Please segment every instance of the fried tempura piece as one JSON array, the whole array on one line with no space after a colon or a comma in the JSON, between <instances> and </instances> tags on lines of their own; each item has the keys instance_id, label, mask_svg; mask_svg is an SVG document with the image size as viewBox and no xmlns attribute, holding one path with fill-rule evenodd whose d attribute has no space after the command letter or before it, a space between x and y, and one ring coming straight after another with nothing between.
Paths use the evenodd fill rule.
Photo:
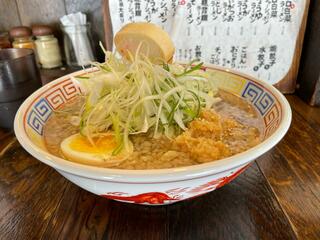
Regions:
<instances>
[{"instance_id":1,"label":"fried tempura piece","mask_svg":"<svg viewBox=\"0 0 320 240\"><path fill-rule=\"evenodd\" d=\"M173 144L173 148L174 150L186 153L197 162L202 163L227 157L243 151L259 143L259 130L253 127L249 127L242 124L231 118L222 117L212 110L206 110L201 112L200 117L190 123L186 131L174 139Z\"/></svg>"}]
</instances>

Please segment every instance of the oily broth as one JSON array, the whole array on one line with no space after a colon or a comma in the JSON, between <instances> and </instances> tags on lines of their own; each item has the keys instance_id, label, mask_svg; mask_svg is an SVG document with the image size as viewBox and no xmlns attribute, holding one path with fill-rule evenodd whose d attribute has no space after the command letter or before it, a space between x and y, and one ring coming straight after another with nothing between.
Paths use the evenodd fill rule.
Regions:
<instances>
[{"instance_id":1,"label":"oily broth","mask_svg":"<svg viewBox=\"0 0 320 240\"><path fill-rule=\"evenodd\" d=\"M70 115L77 115L79 112L83 103L83 98L77 97L71 101L70 101L65 104L49 118L44 127L44 140L48 151L53 154L60 157L62 156L60 149L60 145L63 140L68 137L79 132L79 127L71 124L72 118L71 120Z\"/></svg>"},{"instance_id":2,"label":"oily broth","mask_svg":"<svg viewBox=\"0 0 320 240\"><path fill-rule=\"evenodd\" d=\"M219 90L219 97L223 100L215 105L214 108L221 116L232 119L244 125L245 126L249 126L253 128L244 128L244 132L252 130L257 132L259 136L259 142L261 142L261 134L264 130L263 120L257 112L250 103L244 100L233 94ZM243 134L242 136L240 132L240 134L235 134L236 136L230 138L226 141L232 149L234 149L233 153L235 154L246 150L248 150L242 147L245 146L245 142L247 141L246 137L252 137L251 133L250 135Z\"/></svg>"},{"instance_id":3,"label":"oily broth","mask_svg":"<svg viewBox=\"0 0 320 240\"><path fill-rule=\"evenodd\" d=\"M230 93L220 91L219 96L222 100L214 106L215 115L221 118L223 133L223 143L228 147L229 151L224 154L219 144L214 149L205 145L211 143L217 144L220 141L212 142L211 139L200 137L205 142L197 141L200 147L195 147L200 149L203 148L202 152L198 153L198 149L188 149L188 137L179 142L165 137L153 138L147 134L142 134L131 136L131 140L134 146L134 152L127 158L116 165L106 162L98 165L102 167L125 169L158 169L178 167L193 165L227 157L249 149L260 142L261 138L260 134L263 130L262 120L254 109L251 104ZM78 132L79 128L71 124L70 115L76 115L79 111L83 102L82 98L79 97L74 100L64 105L58 112L53 114L47 122L44 128L44 138L46 146L49 152L59 157L63 157L60 150L60 144L66 138ZM224 129L231 126L235 124L239 127L232 129ZM196 156L200 155L207 156L203 158ZM198 133L198 128L193 130ZM215 150L218 154L212 154ZM191 138L190 142L196 139Z\"/></svg>"}]
</instances>

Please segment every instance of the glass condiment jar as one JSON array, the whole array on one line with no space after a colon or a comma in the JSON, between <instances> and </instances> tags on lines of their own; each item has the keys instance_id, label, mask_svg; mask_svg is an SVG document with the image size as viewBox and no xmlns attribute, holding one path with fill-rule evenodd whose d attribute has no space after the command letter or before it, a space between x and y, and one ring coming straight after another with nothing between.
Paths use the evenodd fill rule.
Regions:
<instances>
[{"instance_id":1,"label":"glass condiment jar","mask_svg":"<svg viewBox=\"0 0 320 240\"><path fill-rule=\"evenodd\" d=\"M11 48L11 44L9 40L9 37L8 32L0 32L0 49Z\"/></svg>"},{"instance_id":2,"label":"glass condiment jar","mask_svg":"<svg viewBox=\"0 0 320 240\"><path fill-rule=\"evenodd\" d=\"M10 30L10 35L14 40L12 44L13 46L13 48L27 48L36 50L35 49L35 45L32 36L32 32L30 28L28 27L22 26L18 26L20 27L15 27Z\"/></svg>"},{"instance_id":3,"label":"glass condiment jar","mask_svg":"<svg viewBox=\"0 0 320 240\"><path fill-rule=\"evenodd\" d=\"M64 34L64 47L67 63L70 66L86 66L91 64L91 62L95 61L95 54L93 50L92 42L93 42L91 34L91 27L90 23L80 25L66 25L68 26L61 25L61 28Z\"/></svg>"},{"instance_id":4,"label":"glass condiment jar","mask_svg":"<svg viewBox=\"0 0 320 240\"><path fill-rule=\"evenodd\" d=\"M35 44L40 63L41 64L43 68L48 68L48 69L57 67L62 65L61 56L59 47L58 42L58 40L54 37L52 29L48 26L40 25L38 26L33 26L32 28L32 32L34 36L36 36Z\"/></svg>"}]
</instances>

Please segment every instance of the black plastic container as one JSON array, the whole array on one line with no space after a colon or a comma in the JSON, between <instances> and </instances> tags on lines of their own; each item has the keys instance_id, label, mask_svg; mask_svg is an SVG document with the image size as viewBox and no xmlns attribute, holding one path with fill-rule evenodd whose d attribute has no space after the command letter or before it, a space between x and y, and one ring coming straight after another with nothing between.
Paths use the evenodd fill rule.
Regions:
<instances>
[{"instance_id":1,"label":"black plastic container","mask_svg":"<svg viewBox=\"0 0 320 240\"><path fill-rule=\"evenodd\" d=\"M30 49L0 49L0 127L5 128L13 128L13 123L16 112L23 101L27 97L37 89L41 86L41 80L38 68L37 67L35 59L34 51Z\"/></svg>"}]
</instances>

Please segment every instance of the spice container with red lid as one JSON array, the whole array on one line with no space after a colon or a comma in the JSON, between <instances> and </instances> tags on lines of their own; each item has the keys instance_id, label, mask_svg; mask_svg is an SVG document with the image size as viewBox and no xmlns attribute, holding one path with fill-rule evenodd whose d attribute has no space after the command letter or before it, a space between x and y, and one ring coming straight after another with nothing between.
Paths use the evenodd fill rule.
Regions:
<instances>
[{"instance_id":1,"label":"spice container with red lid","mask_svg":"<svg viewBox=\"0 0 320 240\"><path fill-rule=\"evenodd\" d=\"M25 26L18 26L20 27L15 27L10 30L10 35L14 40L12 44L13 46L13 48L24 48L35 49L35 45L32 36L32 32L30 28Z\"/></svg>"},{"instance_id":2,"label":"spice container with red lid","mask_svg":"<svg viewBox=\"0 0 320 240\"><path fill-rule=\"evenodd\" d=\"M39 59L40 63L41 64L43 68L54 68L62 65L61 59L60 48L59 50L58 40L54 37L52 29L48 26L42 25L32 26L32 32L34 36L36 36L35 44Z\"/></svg>"}]
</instances>

